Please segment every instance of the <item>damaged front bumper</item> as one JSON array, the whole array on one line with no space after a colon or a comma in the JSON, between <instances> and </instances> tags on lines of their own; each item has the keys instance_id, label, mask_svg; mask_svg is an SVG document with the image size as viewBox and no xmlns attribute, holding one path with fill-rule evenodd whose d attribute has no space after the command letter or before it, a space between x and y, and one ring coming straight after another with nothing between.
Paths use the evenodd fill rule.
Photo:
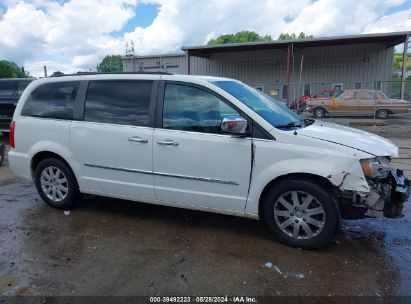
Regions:
<instances>
[{"instance_id":1,"label":"damaged front bumper","mask_svg":"<svg viewBox=\"0 0 411 304\"><path fill-rule=\"evenodd\" d=\"M348 218L378 217L396 218L401 217L404 204L408 199L410 195L410 181L404 175L402 170L396 169L392 169L386 178L382 178L366 179L370 187L370 191L364 193L357 191L353 194L350 206L355 207L355 210L351 210L347 208L347 204L343 204L343 217Z\"/></svg>"}]
</instances>

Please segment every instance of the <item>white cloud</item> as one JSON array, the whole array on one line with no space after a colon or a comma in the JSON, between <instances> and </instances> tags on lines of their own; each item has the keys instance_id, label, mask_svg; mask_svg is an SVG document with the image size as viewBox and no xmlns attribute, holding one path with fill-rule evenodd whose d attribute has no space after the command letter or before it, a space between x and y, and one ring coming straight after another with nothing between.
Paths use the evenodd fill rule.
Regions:
<instances>
[{"instance_id":1,"label":"white cloud","mask_svg":"<svg viewBox=\"0 0 411 304\"><path fill-rule=\"evenodd\" d=\"M126 42L134 41L137 54L163 53L178 51L182 45L198 45L225 33L231 33L243 30L252 30L264 35L268 34L275 38L282 32L304 32L318 36L411 30L411 8L389 15L385 13L389 7L401 5L406 0L302 0L298 1L292 0L213 0L203 1L181 0L71 0L61 6L57 1L43 0L6 0L7 12L0 19L0 58L12 60L25 65L26 69L36 75L42 73L43 64L47 64L50 72L57 70L68 72L92 69L106 54L124 54ZM135 9L140 2L160 4L159 13L151 25L145 28L138 27L134 30L119 37L113 37L109 33L121 30L129 19L133 18Z\"/></svg>"},{"instance_id":2,"label":"white cloud","mask_svg":"<svg viewBox=\"0 0 411 304\"><path fill-rule=\"evenodd\" d=\"M163 2L158 16L150 26L144 29L138 27L134 32L125 34L124 38L128 41L133 40L136 45L136 51L143 54L178 50L182 44L203 44L210 38L226 33L231 33L243 30L252 30L264 34L271 34L277 37L286 24L284 20L285 16L296 16L310 1L306 0L300 1L279 0L273 1L223 0L194 1L186 0L169 0Z\"/></svg>"},{"instance_id":3,"label":"white cloud","mask_svg":"<svg viewBox=\"0 0 411 304\"><path fill-rule=\"evenodd\" d=\"M314 2L310 5L305 7L294 21L286 26L285 30L291 32L295 32L303 30L316 36L320 36L340 34L357 34L367 32L367 28L371 25L378 23L383 18L385 10L394 5L399 5L406 1L400 0L346 0L342 1L334 0L322 0ZM391 26L388 31L398 31L406 28L403 26L399 27ZM407 10L410 14L411 10ZM411 30L409 26L407 30Z\"/></svg>"},{"instance_id":4,"label":"white cloud","mask_svg":"<svg viewBox=\"0 0 411 304\"><path fill-rule=\"evenodd\" d=\"M8 1L8 10L0 19L0 58L16 61L19 64L24 64L27 70L36 75L42 71L42 66L39 70L39 63L47 61L50 65L66 72L74 72L85 69L94 68L104 55L112 53L123 53L122 40L114 38L108 33L121 30L127 21L134 16L133 8L136 4L136 0L101 0L97 6L95 1L87 0L72 0L62 5L52 1L35 0L33 1Z\"/></svg>"},{"instance_id":5,"label":"white cloud","mask_svg":"<svg viewBox=\"0 0 411 304\"><path fill-rule=\"evenodd\" d=\"M391 32L394 28L396 32L397 31L411 31L411 10L404 10L406 11L401 11L387 16L383 16L374 22L367 25L364 29L364 33L387 32Z\"/></svg>"}]
</instances>

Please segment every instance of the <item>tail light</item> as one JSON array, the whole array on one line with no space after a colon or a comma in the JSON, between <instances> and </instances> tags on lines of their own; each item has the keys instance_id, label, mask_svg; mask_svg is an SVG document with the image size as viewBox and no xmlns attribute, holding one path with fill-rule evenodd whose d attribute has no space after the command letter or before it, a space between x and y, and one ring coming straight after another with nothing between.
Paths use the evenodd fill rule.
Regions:
<instances>
[{"instance_id":1,"label":"tail light","mask_svg":"<svg viewBox=\"0 0 411 304\"><path fill-rule=\"evenodd\" d=\"M9 140L9 144L11 148L15 148L15 121L12 121L10 125Z\"/></svg>"}]
</instances>

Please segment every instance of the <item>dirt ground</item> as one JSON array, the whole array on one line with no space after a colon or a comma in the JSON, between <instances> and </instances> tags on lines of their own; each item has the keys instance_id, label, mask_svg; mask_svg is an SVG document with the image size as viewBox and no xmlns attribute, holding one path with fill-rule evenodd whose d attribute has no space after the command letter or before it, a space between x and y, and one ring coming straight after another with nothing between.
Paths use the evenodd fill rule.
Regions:
<instances>
[{"instance_id":1,"label":"dirt ground","mask_svg":"<svg viewBox=\"0 0 411 304\"><path fill-rule=\"evenodd\" d=\"M411 207L409 201L405 208L405 217L398 219L366 219L358 221L345 221L341 230L328 247L315 251L305 251L278 244L269 234L262 223L254 220L91 196L84 196L78 207L68 214L46 206L38 196L33 185L19 180L12 176L7 162L0 167L0 294L4 296L17 295L49 296L138 295L188 295L301 296L368 295L377 297L411 295ZM411 152L410 117L389 120L388 126L378 127L371 126L359 128L387 137L401 147L400 158L394 162L411 176ZM335 119L342 124L350 124L348 119Z\"/></svg>"}]
</instances>

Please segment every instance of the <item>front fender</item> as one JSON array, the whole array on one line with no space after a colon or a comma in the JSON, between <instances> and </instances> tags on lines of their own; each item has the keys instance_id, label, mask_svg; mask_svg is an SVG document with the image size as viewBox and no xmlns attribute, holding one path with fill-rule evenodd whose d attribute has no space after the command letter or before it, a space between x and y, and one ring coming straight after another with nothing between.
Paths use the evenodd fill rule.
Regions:
<instances>
[{"instance_id":1,"label":"front fender","mask_svg":"<svg viewBox=\"0 0 411 304\"><path fill-rule=\"evenodd\" d=\"M359 160L351 157L342 157L341 155L329 154L317 155L314 150L309 154L302 155L298 152L292 151L285 153L282 151L277 155L271 151L269 161L264 161L265 157L257 157L253 167L253 174L250 185L250 189L245 210L245 213L255 216L258 215L260 197L265 187L272 181L280 177L292 174L309 174L318 176L327 179L337 189L344 191L352 191L369 192L370 188L365 178ZM273 158L277 160L273 163Z\"/></svg>"}]
</instances>

